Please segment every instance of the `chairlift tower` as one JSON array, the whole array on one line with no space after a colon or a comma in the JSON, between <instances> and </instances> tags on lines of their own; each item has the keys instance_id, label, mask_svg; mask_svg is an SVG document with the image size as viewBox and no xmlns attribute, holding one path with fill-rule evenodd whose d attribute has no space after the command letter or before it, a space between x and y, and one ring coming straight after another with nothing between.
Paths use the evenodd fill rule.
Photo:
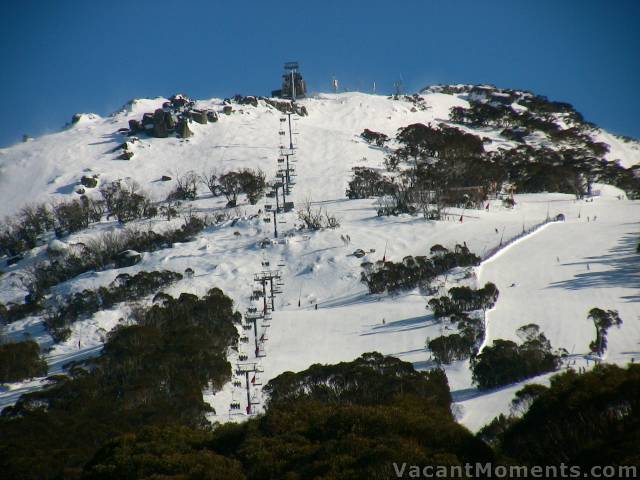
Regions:
<instances>
[{"instance_id":1,"label":"chairlift tower","mask_svg":"<svg viewBox=\"0 0 640 480\"><path fill-rule=\"evenodd\" d=\"M236 374L245 376L246 391L247 403L246 412L249 416L253 412L252 405L256 405L260 403L252 400L251 389L251 384L256 385L255 382L250 381L249 377L250 373L254 373L254 378L257 373L262 373L263 369L255 361L250 363L238 363L236 367Z\"/></svg>"},{"instance_id":2,"label":"chairlift tower","mask_svg":"<svg viewBox=\"0 0 640 480\"><path fill-rule=\"evenodd\" d=\"M262 288L263 294L263 312L266 314L275 310L275 296L282 293L281 287L285 285L282 282L282 275L280 270L269 268L269 262L263 262L263 270L254 275L254 282L258 283ZM267 285L269 285L269 292L267 295ZM270 306L268 303L267 298L270 298Z\"/></svg>"}]
</instances>

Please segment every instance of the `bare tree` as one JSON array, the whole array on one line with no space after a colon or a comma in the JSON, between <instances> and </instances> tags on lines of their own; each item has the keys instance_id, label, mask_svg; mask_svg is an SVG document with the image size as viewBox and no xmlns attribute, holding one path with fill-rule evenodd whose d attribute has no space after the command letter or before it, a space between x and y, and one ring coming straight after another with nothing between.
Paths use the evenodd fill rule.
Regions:
<instances>
[{"instance_id":1,"label":"bare tree","mask_svg":"<svg viewBox=\"0 0 640 480\"><path fill-rule=\"evenodd\" d=\"M319 230L323 228L338 228L340 225L339 220L333 215L331 215L320 207L313 209L311 200L307 199L304 204L302 209L298 210L298 217L303 223L304 228L312 230Z\"/></svg>"},{"instance_id":2,"label":"bare tree","mask_svg":"<svg viewBox=\"0 0 640 480\"><path fill-rule=\"evenodd\" d=\"M222 194L218 180L218 175L216 169L211 169L203 172L200 176L200 180L209 190L214 197L220 196Z\"/></svg>"}]
</instances>

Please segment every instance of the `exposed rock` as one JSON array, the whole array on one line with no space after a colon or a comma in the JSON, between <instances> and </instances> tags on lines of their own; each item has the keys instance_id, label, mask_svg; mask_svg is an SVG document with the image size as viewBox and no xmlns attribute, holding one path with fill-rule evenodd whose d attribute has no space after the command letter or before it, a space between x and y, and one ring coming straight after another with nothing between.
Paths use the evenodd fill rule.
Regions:
<instances>
[{"instance_id":1,"label":"exposed rock","mask_svg":"<svg viewBox=\"0 0 640 480\"><path fill-rule=\"evenodd\" d=\"M288 100L276 100L276 99L260 97L266 104L274 108L283 113L294 113L300 116L308 116L308 112L305 106L299 105Z\"/></svg>"},{"instance_id":2,"label":"exposed rock","mask_svg":"<svg viewBox=\"0 0 640 480\"><path fill-rule=\"evenodd\" d=\"M194 102L184 95L176 94L169 99L171 107L174 111L182 111L186 109L193 108Z\"/></svg>"},{"instance_id":3,"label":"exposed rock","mask_svg":"<svg viewBox=\"0 0 640 480\"><path fill-rule=\"evenodd\" d=\"M141 261L142 255L138 252L134 250L127 250L118 254L114 259L114 261L116 268L122 268L129 267L135 265Z\"/></svg>"},{"instance_id":4,"label":"exposed rock","mask_svg":"<svg viewBox=\"0 0 640 480\"><path fill-rule=\"evenodd\" d=\"M169 181L173 180L172 179L172 177L165 175L163 175L160 180L164 182Z\"/></svg>"},{"instance_id":5,"label":"exposed rock","mask_svg":"<svg viewBox=\"0 0 640 480\"><path fill-rule=\"evenodd\" d=\"M153 115L153 136L157 138L164 138L168 137L168 132L167 128L165 124L165 112L160 108L155 111Z\"/></svg>"},{"instance_id":6,"label":"exposed rock","mask_svg":"<svg viewBox=\"0 0 640 480\"><path fill-rule=\"evenodd\" d=\"M145 131L150 134L152 133L154 126L154 114L150 113L145 113L144 112L143 117L141 122L143 131Z\"/></svg>"},{"instance_id":7,"label":"exposed rock","mask_svg":"<svg viewBox=\"0 0 640 480\"><path fill-rule=\"evenodd\" d=\"M233 107L230 105L225 105L223 108L223 113L227 115L230 115L233 111Z\"/></svg>"},{"instance_id":8,"label":"exposed rock","mask_svg":"<svg viewBox=\"0 0 640 480\"><path fill-rule=\"evenodd\" d=\"M118 159L125 160L130 160L133 156L134 155L133 152L129 151L125 151L120 155L119 154Z\"/></svg>"},{"instance_id":9,"label":"exposed rock","mask_svg":"<svg viewBox=\"0 0 640 480\"><path fill-rule=\"evenodd\" d=\"M80 195L84 195L86 192L85 188L82 187L78 189L77 188L76 193Z\"/></svg>"},{"instance_id":10,"label":"exposed rock","mask_svg":"<svg viewBox=\"0 0 640 480\"><path fill-rule=\"evenodd\" d=\"M361 258L365 256L366 254L367 253L363 251L365 250L359 249L358 249L353 252L353 256L354 256L357 258Z\"/></svg>"},{"instance_id":11,"label":"exposed rock","mask_svg":"<svg viewBox=\"0 0 640 480\"><path fill-rule=\"evenodd\" d=\"M85 187L90 188L94 188L97 186L98 182L97 178L94 177L82 176L80 183Z\"/></svg>"},{"instance_id":12,"label":"exposed rock","mask_svg":"<svg viewBox=\"0 0 640 480\"><path fill-rule=\"evenodd\" d=\"M190 130L188 126L188 122L185 118L181 118L178 122L176 129L176 134L182 138L188 138L192 136L193 134L191 130Z\"/></svg>"},{"instance_id":13,"label":"exposed rock","mask_svg":"<svg viewBox=\"0 0 640 480\"><path fill-rule=\"evenodd\" d=\"M192 110L191 113L191 118L196 122L201 124L205 124L208 123L208 120L206 112L201 110Z\"/></svg>"},{"instance_id":14,"label":"exposed rock","mask_svg":"<svg viewBox=\"0 0 640 480\"><path fill-rule=\"evenodd\" d=\"M292 103L289 101L273 100L275 99L264 98L265 103L283 113L288 113L293 112Z\"/></svg>"},{"instance_id":15,"label":"exposed rock","mask_svg":"<svg viewBox=\"0 0 640 480\"><path fill-rule=\"evenodd\" d=\"M175 117L169 112L165 111L164 120L165 126L167 130L172 131L175 129L176 123Z\"/></svg>"},{"instance_id":16,"label":"exposed rock","mask_svg":"<svg viewBox=\"0 0 640 480\"><path fill-rule=\"evenodd\" d=\"M143 128L141 124L138 120L131 119L130 121L129 119L129 130L131 133L135 133L139 132L143 130Z\"/></svg>"},{"instance_id":17,"label":"exposed rock","mask_svg":"<svg viewBox=\"0 0 640 480\"><path fill-rule=\"evenodd\" d=\"M251 105L257 108L258 104L258 100L259 99L254 96L248 96L236 95L233 99L235 102L241 105Z\"/></svg>"},{"instance_id":18,"label":"exposed rock","mask_svg":"<svg viewBox=\"0 0 640 480\"><path fill-rule=\"evenodd\" d=\"M213 110L209 110L208 112L207 110L207 118L209 122L217 122L219 118L218 119L218 114L214 111Z\"/></svg>"}]
</instances>

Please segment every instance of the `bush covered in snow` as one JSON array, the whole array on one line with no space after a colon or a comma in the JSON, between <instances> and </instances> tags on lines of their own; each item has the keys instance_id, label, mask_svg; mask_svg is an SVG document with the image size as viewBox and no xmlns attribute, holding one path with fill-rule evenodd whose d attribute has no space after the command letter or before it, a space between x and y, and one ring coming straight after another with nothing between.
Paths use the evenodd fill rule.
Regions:
<instances>
[{"instance_id":1,"label":"bush covered in snow","mask_svg":"<svg viewBox=\"0 0 640 480\"><path fill-rule=\"evenodd\" d=\"M101 287L96 290L85 290L76 293L49 307L45 316L47 328L53 337L57 340L64 340L69 334L69 326L74 322L85 316L113 307L117 303L134 301L151 294L156 293L163 288L177 281L182 279L182 274L165 270L148 272L142 271L132 276L126 273L119 274L112 283L105 287Z\"/></svg>"},{"instance_id":2,"label":"bush covered in snow","mask_svg":"<svg viewBox=\"0 0 640 480\"><path fill-rule=\"evenodd\" d=\"M386 291L391 293L414 288L418 286L428 288L430 283L438 276L456 267L464 267L478 265L481 259L473 253L464 245L456 245L454 251L446 250L429 258L425 256L407 256L401 262L379 261L375 263L364 262L360 280L367 284L370 293L382 293Z\"/></svg>"},{"instance_id":3,"label":"bush covered in snow","mask_svg":"<svg viewBox=\"0 0 640 480\"><path fill-rule=\"evenodd\" d=\"M107 232L99 235L95 238L68 250L67 254L37 264L30 269L30 290L39 296L52 286L68 280L87 271L99 271L115 267L116 260L121 253L127 250L133 250L137 252L147 252L170 247L175 243L188 241L208 225L209 219L196 216L191 216L186 218L182 226L159 233L150 230L128 229L117 232Z\"/></svg>"}]
</instances>

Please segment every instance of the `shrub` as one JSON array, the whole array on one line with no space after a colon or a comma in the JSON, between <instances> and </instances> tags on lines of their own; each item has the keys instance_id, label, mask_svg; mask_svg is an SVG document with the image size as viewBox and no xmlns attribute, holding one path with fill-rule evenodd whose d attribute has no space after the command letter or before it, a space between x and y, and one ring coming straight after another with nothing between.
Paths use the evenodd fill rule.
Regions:
<instances>
[{"instance_id":1,"label":"shrub","mask_svg":"<svg viewBox=\"0 0 640 480\"><path fill-rule=\"evenodd\" d=\"M46 375L48 370L47 363L41 358L39 345L33 341L26 341L24 342L0 344L0 383L13 382L17 382L29 378L37 377Z\"/></svg>"},{"instance_id":2,"label":"shrub","mask_svg":"<svg viewBox=\"0 0 640 480\"><path fill-rule=\"evenodd\" d=\"M56 222L56 236L60 237L72 233L83 230L88 227L91 223L100 221L104 213L104 203L101 201L95 201L83 195L80 199L67 202L60 203L54 206L54 214Z\"/></svg>"},{"instance_id":3,"label":"shrub","mask_svg":"<svg viewBox=\"0 0 640 480\"><path fill-rule=\"evenodd\" d=\"M14 322L23 318L40 313L42 309L41 298L32 298L28 296L28 300L21 304L15 303L8 303L7 306L0 304L0 320L4 320L8 323Z\"/></svg>"},{"instance_id":4,"label":"shrub","mask_svg":"<svg viewBox=\"0 0 640 480\"><path fill-rule=\"evenodd\" d=\"M128 179L124 181L115 181L101 187L100 191L104 199L108 212L108 218L114 216L121 223L125 223L134 220L145 218L151 218L157 215L157 208L147 196L140 190L140 186L133 180Z\"/></svg>"},{"instance_id":5,"label":"shrub","mask_svg":"<svg viewBox=\"0 0 640 480\"><path fill-rule=\"evenodd\" d=\"M6 408L0 418L0 463L6 478L60 478L79 477L83 467L101 446L118 435L139 431L142 426L155 427L182 426L194 428L208 424L204 416L211 408L203 401L202 392L205 387L217 389L231 378L231 366L226 359L228 349L236 346L238 335L234 322L240 315L233 310L233 302L218 289L212 289L202 298L185 294L175 298L166 295L152 307L136 311L137 325L122 326L109 334L101 356L92 360L89 369L78 367L69 372L70 377L59 381L48 389L22 396L14 406ZM172 451L173 461L177 462L177 452ZM103 470L107 478L113 477Z\"/></svg>"},{"instance_id":6,"label":"shrub","mask_svg":"<svg viewBox=\"0 0 640 480\"><path fill-rule=\"evenodd\" d=\"M176 188L169 194L167 199L172 201L179 200L195 200L197 196L197 186L200 180L195 172L188 172L183 175L176 175Z\"/></svg>"},{"instance_id":7,"label":"shrub","mask_svg":"<svg viewBox=\"0 0 640 480\"><path fill-rule=\"evenodd\" d=\"M89 464L85 471L87 478L98 480L102 472L117 473L119 477L144 469L145 475L186 475L190 472L198 472L197 478L245 478L252 479L321 478L349 479L368 478L395 478L393 461L415 465L440 464L446 459L447 464L460 465L465 462L488 462L494 457L489 449L466 430L453 422L449 406L450 400L445 374L440 371L416 372L410 364L375 353L368 353L353 361L334 365L315 365L300 373L284 373L269 383L272 399L265 414L239 424L226 424L209 433L173 429L123 436L102 450ZM226 472L215 477L206 476L209 472L216 473L224 461L218 455L226 459ZM196 461L209 468L202 473L194 468ZM404 466L404 479L409 467Z\"/></svg>"},{"instance_id":8,"label":"shrub","mask_svg":"<svg viewBox=\"0 0 640 480\"><path fill-rule=\"evenodd\" d=\"M242 466L238 461L218 454L207 448L207 444L212 441L212 433L205 430L199 430L181 426L170 426L166 427L147 427L138 432L127 434L107 442L84 468L82 478L86 480L105 480L109 478L131 479L172 478L185 478L205 480L215 480L223 478L227 480L246 480Z\"/></svg>"},{"instance_id":9,"label":"shrub","mask_svg":"<svg viewBox=\"0 0 640 480\"><path fill-rule=\"evenodd\" d=\"M311 230L319 230L325 228L335 229L340 226L339 220L335 216L331 215L321 207L314 209L311 205L311 201L309 200L305 202L304 208L297 211L298 219L302 221L302 227Z\"/></svg>"},{"instance_id":10,"label":"shrub","mask_svg":"<svg viewBox=\"0 0 640 480\"><path fill-rule=\"evenodd\" d=\"M475 356L484 339L484 319L471 317L468 312L488 309L494 305L499 293L495 285L489 282L483 288L475 290L468 287L454 287L449 290L449 295L431 299L428 303L428 308L432 309L436 319L449 318L452 323L456 323L461 333L438 337L428 342L427 347L432 353L438 363L448 364L455 360L460 360ZM435 251L441 252L443 247L436 245Z\"/></svg>"},{"instance_id":11,"label":"shrub","mask_svg":"<svg viewBox=\"0 0 640 480\"><path fill-rule=\"evenodd\" d=\"M206 171L200 175L200 180L203 184L207 186L212 195L212 196L216 197L222 195L222 193L220 189L220 185L218 181L218 176L215 170Z\"/></svg>"},{"instance_id":12,"label":"shrub","mask_svg":"<svg viewBox=\"0 0 640 480\"><path fill-rule=\"evenodd\" d=\"M392 293L417 287L428 288L431 281L452 268L478 265L481 259L473 253L464 245L457 245L454 251L435 255L430 258L425 256L407 257L401 262L379 261L374 264L368 263L363 265L363 270L360 280L367 284L370 293L381 293L385 291Z\"/></svg>"},{"instance_id":13,"label":"shrub","mask_svg":"<svg viewBox=\"0 0 640 480\"><path fill-rule=\"evenodd\" d=\"M7 218L4 225L0 225L0 255L4 254L15 256L37 246L39 236L54 227L54 218L52 210L44 204L24 206L18 214L11 218Z\"/></svg>"},{"instance_id":14,"label":"shrub","mask_svg":"<svg viewBox=\"0 0 640 480\"><path fill-rule=\"evenodd\" d=\"M441 336L429 341L427 347L432 353L435 359L438 364L449 364L454 361L469 358L471 350L473 349L476 339L467 335L454 334L446 336Z\"/></svg>"},{"instance_id":15,"label":"shrub","mask_svg":"<svg viewBox=\"0 0 640 480\"><path fill-rule=\"evenodd\" d=\"M174 243L190 241L194 236L208 226L210 219L193 215L185 218L185 222L181 227L160 233L149 230L126 229L121 232L106 232L76 248L71 249L63 256L52 261L44 261L33 266L28 270L29 278L29 288L38 298L50 287L70 279L85 272L93 270L98 271L112 268L117 255L126 250L134 250L138 252L147 252L165 248L171 248ZM227 219L223 216L221 220Z\"/></svg>"},{"instance_id":16,"label":"shrub","mask_svg":"<svg viewBox=\"0 0 640 480\"><path fill-rule=\"evenodd\" d=\"M478 356L472 367L474 382L482 389L493 388L517 382L547 372L555 371L560 366L560 356L552 352L548 341L544 335L540 334L537 338L530 339L519 346L515 342L504 340L495 340L492 346L486 346Z\"/></svg>"},{"instance_id":17,"label":"shrub","mask_svg":"<svg viewBox=\"0 0 640 480\"><path fill-rule=\"evenodd\" d=\"M312 365L308 370L298 373L287 372L273 379L263 389L269 396L269 406L281 404L289 404L303 400L311 400L325 402L331 404L342 404L376 405L392 403L397 395L402 394L418 396L434 405L447 410L452 403L444 371L438 369L426 372L416 372L411 364L389 356L384 356L377 352L366 353L352 362L344 362L334 365Z\"/></svg>"},{"instance_id":18,"label":"shrub","mask_svg":"<svg viewBox=\"0 0 640 480\"><path fill-rule=\"evenodd\" d=\"M221 175L218 179L221 193L227 198L227 206L232 207L237 205L237 197L242 191L242 177L240 173L233 171Z\"/></svg>"},{"instance_id":19,"label":"shrub","mask_svg":"<svg viewBox=\"0 0 640 480\"><path fill-rule=\"evenodd\" d=\"M571 370L552 377L550 388L537 391L530 406L521 418L510 423L498 437L500 441L498 447L504 454L520 464L557 465L561 463L583 467L584 472L593 465L638 465L638 442L640 419L640 369L638 365L630 365L626 368L602 364L581 375Z\"/></svg>"},{"instance_id":20,"label":"shrub","mask_svg":"<svg viewBox=\"0 0 640 480\"><path fill-rule=\"evenodd\" d=\"M382 147L389 140L388 136L382 133L373 131L366 128L360 135L366 142L370 144L374 144L379 147Z\"/></svg>"},{"instance_id":21,"label":"shrub","mask_svg":"<svg viewBox=\"0 0 640 480\"><path fill-rule=\"evenodd\" d=\"M376 196L391 194L394 188L393 182L387 178L383 177L380 173L373 169L364 167L353 167L354 177L349 183L346 195L349 199L361 199Z\"/></svg>"},{"instance_id":22,"label":"shrub","mask_svg":"<svg viewBox=\"0 0 640 480\"><path fill-rule=\"evenodd\" d=\"M248 200L251 205L255 205L264 194L266 188L265 173L259 169L244 169L239 172L240 177L239 180L242 192L246 194Z\"/></svg>"},{"instance_id":23,"label":"shrub","mask_svg":"<svg viewBox=\"0 0 640 480\"><path fill-rule=\"evenodd\" d=\"M592 308L589 312L588 319L592 320L596 329L596 339L590 343L589 347L592 352L598 355L602 355L607 347L607 333L610 327L613 326L619 327L623 322L616 310L608 310L606 311L599 308Z\"/></svg>"},{"instance_id":24,"label":"shrub","mask_svg":"<svg viewBox=\"0 0 640 480\"><path fill-rule=\"evenodd\" d=\"M53 338L60 339L65 337L71 324L84 316L90 315L100 310L108 309L120 302L130 302L151 294L177 281L182 279L182 274L165 270L148 272L144 271L139 272L133 276L123 273L117 276L111 284L106 287L101 287L96 290L85 290L71 295L54 305L48 308L46 316L46 325Z\"/></svg>"}]
</instances>

